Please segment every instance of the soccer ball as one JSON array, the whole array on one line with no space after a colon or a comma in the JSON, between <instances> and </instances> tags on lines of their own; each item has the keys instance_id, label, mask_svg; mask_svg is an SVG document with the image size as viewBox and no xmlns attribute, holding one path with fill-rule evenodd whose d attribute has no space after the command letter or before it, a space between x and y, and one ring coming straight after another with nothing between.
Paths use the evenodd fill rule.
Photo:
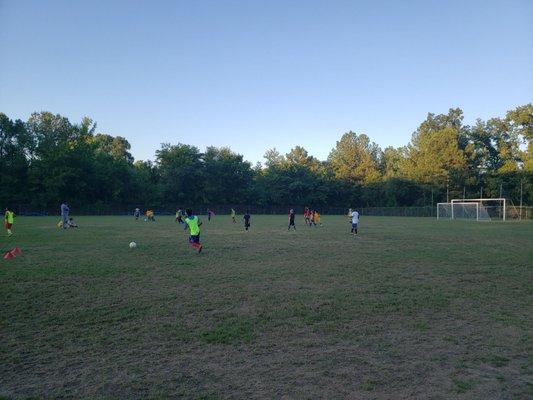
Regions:
<instances>
[{"instance_id":1,"label":"soccer ball","mask_svg":"<svg viewBox=\"0 0 533 400\"><path fill-rule=\"evenodd\" d=\"M136 242L130 242L129 247L132 248L132 249L137 247L137 246Z\"/></svg>"}]
</instances>

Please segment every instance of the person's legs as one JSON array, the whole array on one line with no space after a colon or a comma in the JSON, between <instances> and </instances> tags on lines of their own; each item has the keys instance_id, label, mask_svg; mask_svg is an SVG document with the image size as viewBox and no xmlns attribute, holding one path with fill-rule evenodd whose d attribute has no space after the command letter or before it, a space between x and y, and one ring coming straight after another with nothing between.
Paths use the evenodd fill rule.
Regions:
<instances>
[{"instance_id":1,"label":"person's legs","mask_svg":"<svg viewBox=\"0 0 533 400\"><path fill-rule=\"evenodd\" d=\"M12 226L12 224L10 223L6 223L5 226L7 231L7 235L10 236L12 235L12 230L11 232Z\"/></svg>"},{"instance_id":2,"label":"person's legs","mask_svg":"<svg viewBox=\"0 0 533 400\"><path fill-rule=\"evenodd\" d=\"M68 227L68 214L64 214L63 216L62 214L63 229L67 229Z\"/></svg>"},{"instance_id":3,"label":"person's legs","mask_svg":"<svg viewBox=\"0 0 533 400\"><path fill-rule=\"evenodd\" d=\"M199 235L195 235L197 236L191 236L189 237L189 241L190 245L198 251L199 254L202 250L202 246L200 243L200 239Z\"/></svg>"}]
</instances>

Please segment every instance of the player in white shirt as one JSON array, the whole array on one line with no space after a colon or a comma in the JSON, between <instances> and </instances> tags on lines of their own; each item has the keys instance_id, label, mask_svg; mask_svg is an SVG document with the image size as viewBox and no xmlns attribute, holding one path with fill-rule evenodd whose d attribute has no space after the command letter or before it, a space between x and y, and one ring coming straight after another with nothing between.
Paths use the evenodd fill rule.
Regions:
<instances>
[{"instance_id":1,"label":"player in white shirt","mask_svg":"<svg viewBox=\"0 0 533 400\"><path fill-rule=\"evenodd\" d=\"M357 231L359 219L359 214L355 209L351 214L351 234L356 235L357 235L358 231Z\"/></svg>"}]
</instances>

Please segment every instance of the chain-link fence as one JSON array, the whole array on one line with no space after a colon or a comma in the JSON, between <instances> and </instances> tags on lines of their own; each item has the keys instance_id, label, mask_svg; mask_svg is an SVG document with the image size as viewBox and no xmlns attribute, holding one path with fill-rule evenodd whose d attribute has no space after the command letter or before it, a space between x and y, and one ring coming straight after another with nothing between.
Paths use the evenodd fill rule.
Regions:
<instances>
[{"instance_id":1,"label":"chain-link fence","mask_svg":"<svg viewBox=\"0 0 533 400\"><path fill-rule=\"evenodd\" d=\"M247 211L252 214L279 215L285 215L292 207L298 215L303 213L304 207L300 206L278 206L244 205L199 205L191 208L199 215L207 214L208 209L212 211L216 214L230 214L232 207L239 214L243 214ZM426 206L420 207L351 207L359 211L360 215L375 216L406 217L436 217L436 207ZM95 205L81 208L77 208L75 204L70 205L72 215L114 215L121 216L132 215L136 206L117 206ZM506 215L508 220L533 219L533 207L527 206L508 206ZM59 207L57 209L42 209L40 210L28 207L20 206L15 209L16 215L34 216L59 215ZM325 215L347 215L348 211L348 207L321 207L316 210ZM152 207L156 215L174 215L177 209L170 206L161 206L159 207ZM147 208L141 208L141 213L145 212Z\"/></svg>"}]
</instances>

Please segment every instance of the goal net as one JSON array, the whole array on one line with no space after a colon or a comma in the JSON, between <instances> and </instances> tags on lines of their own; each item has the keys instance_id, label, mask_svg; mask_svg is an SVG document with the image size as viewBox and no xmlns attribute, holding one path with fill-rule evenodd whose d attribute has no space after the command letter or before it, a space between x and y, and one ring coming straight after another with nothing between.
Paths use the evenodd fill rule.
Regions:
<instances>
[{"instance_id":1,"label":"goal net","mask_svg":"<svg viewBox=\"0 0 533 400\"><path fill-rule=\"evenodd\" d=\"M454 199L447 203L437 203L437 219L464 219L481 221L502 220L506 219L506 199Z\"/></svg>"}]
</instances>

